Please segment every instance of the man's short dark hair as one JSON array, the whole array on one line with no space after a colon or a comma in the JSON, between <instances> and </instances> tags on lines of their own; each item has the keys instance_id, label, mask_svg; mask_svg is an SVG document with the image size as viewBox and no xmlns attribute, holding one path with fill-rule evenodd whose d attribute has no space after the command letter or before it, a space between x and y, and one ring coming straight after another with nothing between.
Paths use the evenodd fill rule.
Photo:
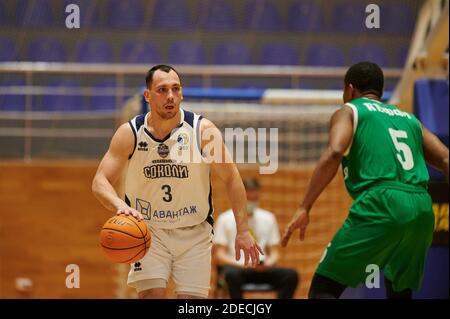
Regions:
<instances>
[{"instance_id":1,"label":"man's short dark hair","mask_svg":"<svg viewBox=\"0 0 450 319\"><path fill-rule=\"evenodd\" d=\"M178 72L172 67L168 65L160 64L152 67L147 73L145 78L146 82L147 88L150 88L153 78L153 74L158 70L164 71L164 72L168 73L172 70L177 74L181 81L181 78Z\"/></svg>"},{"instance_id":2,"label":"man's short dark hair","mask_svg":"<svg viewBox=\"0 0 450 319\"><path fill-rule=\"evenodd\" d=\"M351 66L346 73L344 81L346 85L352 84L359 92L363 94L372 93L376 95L381 98L383 94L384 81L384 77L383 72L377 64L370 62L364 61L366 62L360 62Z\"/></svg>"},{"instance_id":3,"label":"man's short dark hair","mask_svg":"<svg viewBox=\"0 0 450 319\"><path fill-rule=\"evenodd\" d=\"M243 180L243 183L246 190L256 190L260 189L260 185L257 179L255 178L247 178Z\"/></svg>"}]
</instances>

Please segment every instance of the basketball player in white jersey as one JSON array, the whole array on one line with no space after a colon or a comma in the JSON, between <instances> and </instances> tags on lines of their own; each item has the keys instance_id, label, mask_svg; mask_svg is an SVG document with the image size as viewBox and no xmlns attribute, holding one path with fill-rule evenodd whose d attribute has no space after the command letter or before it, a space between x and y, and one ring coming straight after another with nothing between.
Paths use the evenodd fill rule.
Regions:
<instances>
[{"instance_id":1,"label":"basketball player in white jersey","mask_svg":"<svg viewBox=\"0 0 450 319\"><path fill-rule=\"evenodd\" d=\"M210 168L224 181L236 220L237 232L235 243L237 261L243 249L246 266L251 258L252 266L256 266L262 251L249 232L246 207L246 194L241 178L224 145L219 131L212 122L196 114L179 108L182 98L182 88L179 74L172 67L165 65L157 65L149 70L146 77L147 88L144 94L146 101L151 105L151 112L138 116L119 127L112 139L110 146L99 166L92 185L93 193L106 208L119 214L131 215L138 219L145 219L153 236L150 249L143 259L133 264L128 277L128 284L137 290L139 298L164 298L168 279L171 274L175 283L178 298L207 298L210 284L213 213L210 174ZM215 137L219 136L221 157L214 161L204 161L203 148ZM126 167L125 200L119 198L113 187ZM202 138L207 130L210 138Z\"/></svg>"}]
</instances>

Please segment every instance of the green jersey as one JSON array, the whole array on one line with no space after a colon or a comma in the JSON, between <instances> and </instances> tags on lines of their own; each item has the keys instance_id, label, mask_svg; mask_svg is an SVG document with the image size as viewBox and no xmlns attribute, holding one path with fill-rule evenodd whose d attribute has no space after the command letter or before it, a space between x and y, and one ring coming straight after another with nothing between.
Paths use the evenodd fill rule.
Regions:
<instances>
[{"instance_id":1,"label":"green jersey","mask_svg":"<svg viewBox=\"0 0 450 319\"><path fill-rule=\"evenodd\" d=\"M350 195L355 198L370 187L382 183L390 183L398 185L427 187L429 176L424 157L422 142L422 128L420 123L414 115L400 110L395 106L382 103L378 101L365 98L359 98L345 104L353 109L354 134L351 146L342 160L343 171L346 187Z\"/></svg>"}]
</instances>

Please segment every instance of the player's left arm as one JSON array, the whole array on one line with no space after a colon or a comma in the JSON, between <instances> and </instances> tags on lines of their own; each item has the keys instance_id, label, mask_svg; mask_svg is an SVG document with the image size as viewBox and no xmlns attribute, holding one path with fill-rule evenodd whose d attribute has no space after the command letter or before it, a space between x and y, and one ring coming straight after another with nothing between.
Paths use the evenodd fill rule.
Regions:
<instances>
[{"instance_id":1,"label":"player's left arm","mask_svg":"<svg viewBox=\"0 0 450 319\"><path fill-rule=\"evenodd\" d=\"M344 106L333 114L330 121L329 138L327 147L315 168L307 189L305 196L283 235L281 245L286 246L291 235L296 229L300 229L300 240L304 240L305 231L309 221L309 213L315 201L326 187L332 180L336 174L340 165L342 159L346 151L350 145L353 137L353 112L350 107Z\"/></svg>"},{"instance_id":2,"label":"player's left arm","mask_svg":"<svg viewBox=\"0 0 450 319\"><path fill-rule=\"evenodd\" d=\"M250 234L249 230L246 206L246 192L241 178L237 168L223 142L221 133L211 121L203 118L200 123L201 137L201 147L203 151L207 145L207 151L204 155L207 160L211 162L211 167L214 173L218 175L220 179L224 182L234 215L236 223L237 231L236 239L235 243L236 247L236 260L240 260L240 250L244 250L245 264L247 266L250 256L253 267L259 262L259 253L263 253L261 249Z\"/></svg>"}]
</instances>

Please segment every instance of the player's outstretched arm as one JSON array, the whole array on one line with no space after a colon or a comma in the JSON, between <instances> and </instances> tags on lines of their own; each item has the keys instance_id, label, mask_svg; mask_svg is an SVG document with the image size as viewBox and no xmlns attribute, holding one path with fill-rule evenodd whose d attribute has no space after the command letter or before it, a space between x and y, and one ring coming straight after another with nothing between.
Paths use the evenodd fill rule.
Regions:
<instances>
[{"instance_id":1,"label":"player's outstretched arm","mask_svg":"<svg viewBox=\"0 0 450 319\"><path fill-rule=\"evenodd\" d=\"M424 155L426 160L428 164L441 171L446 175L448 182L449 174L449 151L447 147L439 140L439 138L432 133L422 125L423 143Z\"/></svg>"},{"instance_id":2,"label":"player's outstretched arm","mask_svg":"<svg viewBox=\"0 0 450 319\"><path fill-rule=\"evenodd\" d=\"M105 208L118 214L123 213L127 215L130 214L139 219L143 219L141 214L127 205L123 200L119 198L114 188L114 186L118 180L128 160L128 156L132 153L134 146L134 136L130 126L126 123L119 127L112 139L108 150L100 163L92 183L92 192Z\"/></svg>"},{"instance_id":3,"label":"player's outstretched arm","mask_svg":"<svg viewBox=\"0 0 450 319\"><path fill-rule=\"evenodd\" d=\"M334 113L330 121L329 139L327 147L325 151L322 155L314 171L310 181L304 198L301 202L299 207L284 233L281 242L282 246L286 246L292 233L298 228L300 231L300 240L304 240L306 229L309 222L309 212L312 206L321 193L332 180L336 174L342 159L353 138L353 111L347 106L345 106Z\"/></svg>"},{"instance_id":4,"label":"player's outstretched arm","mask_svg":"<svg viewBox=\"0 0 450 319\"><path fill-rule=\"evenodd\" d=\"M250 234L248 223L246 205L246 192L241 178L236 166L223 142L221 134L215 125L210 121L206 119L202 119L201 124L202 146L203 151L206 146L209 151L204 154L211 163L211 167L215 174L224 182L234 215L236 223L237 231L235 242L236 256L236 260L240 259L241 249L243 250L245 259L245 266L247 266L250 259L253 267L257 265L259 261L259 253L264 254L262 250Z\"/></svg>"}]
</instances>

